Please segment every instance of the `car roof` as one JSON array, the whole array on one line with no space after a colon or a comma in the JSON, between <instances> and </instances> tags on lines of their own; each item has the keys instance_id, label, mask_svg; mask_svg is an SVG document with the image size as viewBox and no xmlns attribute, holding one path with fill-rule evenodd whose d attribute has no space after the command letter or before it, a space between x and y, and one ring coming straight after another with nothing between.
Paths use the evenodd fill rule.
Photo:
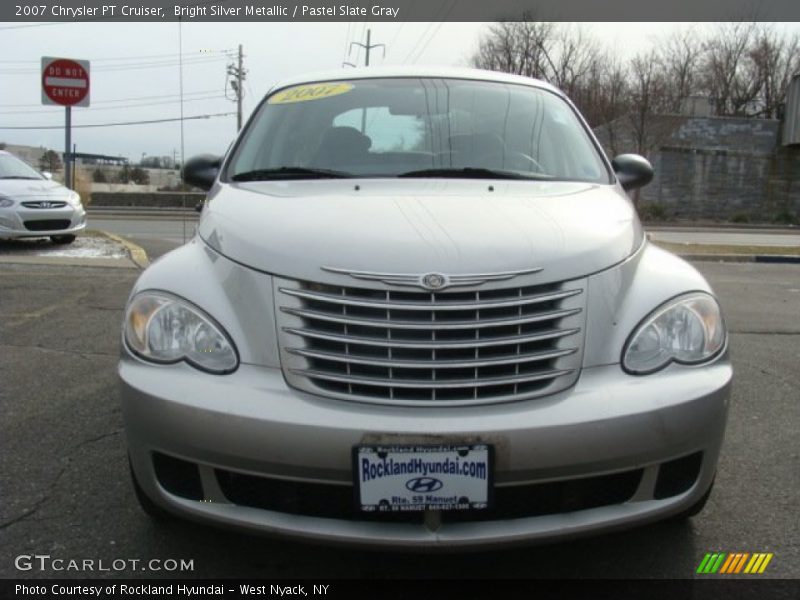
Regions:
<instances>
[{"instance_id":1,"label":"car roof","mask_svg":"<svg viewBox=\"0 0 800 600\"><path fill-rule=\"evenodd\" d=\"M561 96L565 96L559 89L546 82L537 79L511 74L494 71L468 68L448 67L396 66L381 66L377 67L362 67L315 72L281 80L271 88L270 92L282 88L295 85L325 81L377 78L398 78L407 77L464 79L505 83L514 83L544 89L555 93Z\"/></svg>"}]
</instances>

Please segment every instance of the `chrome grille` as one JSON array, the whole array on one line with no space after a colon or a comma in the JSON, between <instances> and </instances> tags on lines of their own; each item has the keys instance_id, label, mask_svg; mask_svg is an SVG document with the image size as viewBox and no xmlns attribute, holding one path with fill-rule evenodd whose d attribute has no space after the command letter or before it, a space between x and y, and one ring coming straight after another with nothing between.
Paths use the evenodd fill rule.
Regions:
<instances>
[{"instance_id":1,"label":"chrome grille","mask_svg":"<svg viewBox=\"0 0 800 600\"><path fill-rule=\"evenodd\" d=\"M42 209L50 209L61 208L65 207L67 203L62 201L31 201L27 202L22 202L21 205L27 208Z\"/></svg>"},{"instance_id":2,"label":"chrome grille","mask_svg":"<svg viewBox=\"0 0 800 600\"><path fill-rule=\"evenodd\" d=\"M572 385L577 379L581 362L585 298L585 281L513 287L480 286L480 290L431 292L330 285L278 279L276 285L282 364L287 381L295 387L325 396L376 403L432 406L502 402L550 394Z\"/></svg>"}]
</instances>

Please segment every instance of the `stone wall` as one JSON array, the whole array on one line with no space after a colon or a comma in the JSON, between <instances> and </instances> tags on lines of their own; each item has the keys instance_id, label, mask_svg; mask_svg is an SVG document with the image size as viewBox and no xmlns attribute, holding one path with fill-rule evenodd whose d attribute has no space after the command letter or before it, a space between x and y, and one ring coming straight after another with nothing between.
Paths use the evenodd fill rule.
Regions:
<instances>
[{"instance_id":1,"label":"stone wall","mask_svg":"<svg viewBox=\"0 0 800 600\"><path fill-rule=\"evenodd\" d=\"M673 133L667 145L677 146L685 148L701 148L718 150L739 151L756 154L770 154L777 147L781 121L770 119L754 119L731 117L707 117L703 118L686 118Z\"/></svg>"},{"instance_id":2,"label":"stone wall","mask_svg":"<svg viewBox=\"0 0 800 600\"><path fill-rule=\"evenodd\" d=\"M653 161L656 176L651 184L642 190L640 202L661 207L666 218L737 220L755 222L771 222L795 219L800 215L800 149L785 148L768 155L702 149L662 148Z\"/></svg>"},{"instance_id":3,"label":"stone wall","mask_svg":"<svg viewBox=\"0 0 800 600\"><path fill-rule=\"evenodd\" d=\"M659 150L648 155L656 172L653 182L640 191L640 204L643 214L656 218L689 220L694 219L729 220L758 223L800 223L800 146L780 147L780 121L738 118L699 117L676 120L674 130L661 142ZM625 132L617 132L617 139L624 139Z\"/></svg>"}]
</instances>

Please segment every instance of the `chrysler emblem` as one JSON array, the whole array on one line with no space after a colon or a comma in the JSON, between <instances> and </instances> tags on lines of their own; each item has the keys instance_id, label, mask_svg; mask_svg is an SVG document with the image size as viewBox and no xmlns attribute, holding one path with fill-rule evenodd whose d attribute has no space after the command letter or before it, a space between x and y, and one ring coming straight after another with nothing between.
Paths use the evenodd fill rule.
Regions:
<instances>
[{"instance_id":1,"label":"chrysler emblem","mask_svg":"<svg viewBox=\"0 0 800 600\"><path fill-rule=\"evenodd\" d=\"M520 270L489 273L457 274L446 275L434 272L421 275L410 273L389 273L358 271L336 267L324 266L323 270L334 273L344 274L357 279L382 282L389 285L419 287L429 290L441 290L448 287L455 287L478 286L488 282L508 280L521 275L536 274L544 269L537 267Z\"/></svg>"},{"instance_id":2,"label":"chrysler emblem","mask_svg":"<svg viewBox=\"0 0 800 600\"><path fill-rule=\"evenodd\" d=\"M442 289L446 284L446 278L444 275L437 273L428 273L421 278L421 283L422 287L433 290Z\"/></svg>"}]
</instances>

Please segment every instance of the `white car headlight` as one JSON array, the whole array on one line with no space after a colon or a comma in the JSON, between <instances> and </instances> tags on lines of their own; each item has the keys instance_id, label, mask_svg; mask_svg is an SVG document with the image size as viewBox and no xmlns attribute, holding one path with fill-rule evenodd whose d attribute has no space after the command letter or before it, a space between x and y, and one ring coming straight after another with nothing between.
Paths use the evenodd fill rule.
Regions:
<instances>
[{"instance_id":1,"label":"white car headlight","mask_svg":"<svg viewBox=\"0 0 800 600\"><path fill-rule=\"evenodd\" d=\"M73 191L70 195L68 201L71 204L75 206L80 206L81 204L81 199L80 195L76 192Z\"/></svg>"},{"instance_id":2,"label":"white car headlight","mask_svg":"<svg viewBox=\"0 0 800 600\"><path fill-rule=\"evenodd\" d=\"M238 365L238 357L235 347L220 325L198 308L186 301L164 292L143 292L134 297L127 308L124 329L125 340L132 351L140 357L151 362L166 364L183 360L197 368L219 374L232 372Z\"/></svg>"},{"instance_id":3,"label":"white car headlight","mask_svg":"<svg viewBox=\"0 0 800 600\"><path fill-rule=\"evenodd\" d=\"M677 297L662 305L647 317L630 335L623 351L622 365L625 370L634 374L645 374L654 372L673 362L684 364L698 364L714 358L724 347L726 336L726 330L719 306L713 297L706 293L696 292Z\"/></svg>"},{"instance_id":4,"label":"white car headlight","mask_svg":"<svg viewBox=\"0 0 800 600\"><path fill-rule=\"evenodd\" d=\"M14 201L9 198L2 196L0 196L0 208L8 208L14 205Z\"/></svg>"}]
</instances>

